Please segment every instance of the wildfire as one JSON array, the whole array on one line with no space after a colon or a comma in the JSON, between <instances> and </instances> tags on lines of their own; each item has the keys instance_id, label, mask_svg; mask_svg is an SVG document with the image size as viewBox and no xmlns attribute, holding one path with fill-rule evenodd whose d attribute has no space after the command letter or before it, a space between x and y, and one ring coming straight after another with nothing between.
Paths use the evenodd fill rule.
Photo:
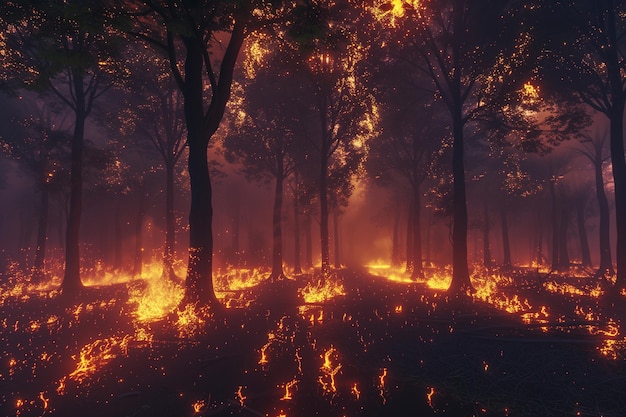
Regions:
<instances>
[{"instance_id":1,"label":"wildfire","mask_svg":"<svg viewBox=\"0 0 626 417\"><path fill-rule=\"evenodd\" d=\"M128 283L129 304L136 308L132 314L141 322L151 322L163 318L175 308L183 297L184 290L179 282L167 279L162 279L162 265L151 264L143 275L143 279L134 281Z\"/></svg>"},{"instance_id":2,"label":"wildfire","mask_svg":"<svg viewBox=\"0 0 626 417\"><path fill-rule=\"evenodd\" d=\"M344 296L346 293L343 283L341 282L335 277L334 278L329 276L325 279L320 279L315 283L310 282L303 288L299 290L300 295L302 296L305 302L311 304L318 303L322 303L340 296Z\"/></svg>"},{"instance_id":3,"label":"wildfire","mask_svg":"<svg viewBox=\"0 0 626 417\"><path fill-rule=\"evenodd\" d=\"M179 333L179 337L190 337L200 332L208 319L213 315L209 312L208 307L203 307L199 308L196 304L186 304L183 310L177 310L177 319L175 325Z\"/></svg>"},{"instance_id":4,"label":"wildfire","mask_svg":"<svg viewBox=\"0 0 626 417\"><path fill-rule=\"evenodd\" d=\"M81 383L88 377L94 374L96 371L121 354L127 354L128 344L131 338L129 335L120 338L115 336L109 338L96 340L84 346L80 352L76 369L68 375L69 378ZM64 386L64 378L60 381L59 386Z\"/></svg>"},{"instance_id":5,"label":"wildfire","mask_svg":"<svg viewBox=\"0 0 626 417\"><path fill-rule=\"evenodd\" d=\"M324 361L320 369L321 374L318 380L324 392L328 394L333 394L337 392L336 383L335 377L342 367L341 363L336 365L335 364L336 359L333 359L333 355L335 358L338 354L336 349L332 346L324 353L323 357Z\"/></svg>"}]
</instances>

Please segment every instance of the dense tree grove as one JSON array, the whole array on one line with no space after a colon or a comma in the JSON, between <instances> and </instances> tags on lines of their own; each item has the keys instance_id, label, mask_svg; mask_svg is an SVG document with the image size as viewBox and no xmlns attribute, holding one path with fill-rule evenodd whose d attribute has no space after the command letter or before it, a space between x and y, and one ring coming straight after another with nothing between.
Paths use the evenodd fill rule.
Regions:
<instances>
[{"instance_id":1,"label":"dense tree grove","mask_svg":"<svg viewBox=\"0 0 626 417\"><path fill-rule=\"evenodd\" d=\"M598 280L614 287L613 296L626 290L626 166L623 123L626 94L626 5L614 0L505 1L501 0L285 1L33 0L4 2L0 7L1 90L12 111L5 111L0 137L4 154L28 175L17 187L34 190L39 198L34 256L29 262L33 282L42 282L46 249L54 240L65 256L62 292L74 298L81 290L81 245L95 240L81 222L87 210L115 225L113 243L98 242L116 255L111 267L120 268L125 238L135 237L135 258L140 272L146 243L141 237L146 225L162 227L161 253L164 278L176 280L180 251L187 250L184 302L219 309L212 278L217 266L228 263L226 241L240 257L240 224L248 224L247 263L272 267L271 280L281 280L316 264L322 281L344 264L387 258L395 265L404 264L413 281L423 279L425 270L435 264L453 268L449 294L462 297L474 291L470 277L475 264L510 270L522 264L545 265L564 272L574 265L595 269ZM369 228L390 230L377 256L351 247L350 235ZM122 207L129 197L136 198L139 213L134 220L115 209L98 212L99 206ZM253 181L254 186L233 179L229 190L216 192L216 180L240 177ZM355 201L374 214L354 221L350 211ZM231 214L222 210L234 194L246 196ZM266 188L272 182L271 198L248 190ZM64 236L52 237L51 223L64 230ZM99 164L85 154L101 152ZM123 224L137 228L124 237ZM162 180L146 180L161 170ZM150 212L153 206L163 206L158 215ZM22 225L24 240L29 241L29 231ZM20 258L7 249L2 256ZM90 176L109 183L105 188Z\"/></svg>"}]
</instances>

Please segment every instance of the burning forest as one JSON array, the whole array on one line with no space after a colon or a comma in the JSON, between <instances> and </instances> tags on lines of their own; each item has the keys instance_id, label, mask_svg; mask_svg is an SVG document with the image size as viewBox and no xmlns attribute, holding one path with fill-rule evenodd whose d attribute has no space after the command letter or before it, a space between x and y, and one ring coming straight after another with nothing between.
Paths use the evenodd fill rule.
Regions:
<instances>
[{"instance_id":1,"label":"burning forest","mask_svg":"<svg viewBox=\"0 0 626 417\"><path fill-rule=\"evenodd\" d=\"M626 7L617 1L565 0L552 2L485 0L249 1L25 0L0 3L0 102L0 213L0 415L20 417L67 416L205 417L410 416L624 416L626 380L626 166L623 122L626 99Z\"/></svg>"}]
</instances>

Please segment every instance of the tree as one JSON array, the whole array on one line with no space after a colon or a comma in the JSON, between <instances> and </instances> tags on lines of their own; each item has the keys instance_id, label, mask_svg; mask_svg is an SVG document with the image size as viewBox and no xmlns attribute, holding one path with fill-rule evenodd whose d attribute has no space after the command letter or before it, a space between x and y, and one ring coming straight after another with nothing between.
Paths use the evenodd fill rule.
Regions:
<instances>
[{"instance_id":1,"label":"tree","mask_svg":"<svg viewBox=\"0 0 626 417\"><path fill-rule=\"evenodd\" d=\"M238 109L239 117L231 123L229 133L224 140L225 156L228 162L240 162L247 177L259 181L275 180L275 184L272 223L272 269L270 280L284 278L283 265L283 211L284 183L296 168L297 132L299 125L294 114L303 110L299 104L298 88L287 70L285 74L276 71L268 65L259 69L245 87L245 94L242 105ZM278 63L275 56L273 60L268 57L271 62Z\"/></svg>"},{"instance_id":2,"label":"tree","mask_svg":"<svg viewBox=\"0 0 626 417\"><path fill-rule=\"evenodd\" d=\"M68 153L67 120L55 107L40 100L34 102L33 113L25 119L13 120L22 128L3 134L0 140L4 151L12 158L20 162L27 174L33 178L36 188L40 195L39 211L36 246L31 279L33 283L40 283L46 278L43 270L48 236L48 226L50 199L50 195L54 189L59 187L62 176L58 174L63 168Z\"/></svg>"},{"instance_id":3,"label":"tree","mask_svg":"<svg viewBox=\"0 0 626 417\"><path fill-rule=\"evenodd\" d=\"M414 70L428 75L432 81L434 96L442 101L447 109L453 138L452 175L453 179L452 206L453 223L452 228L453 253L452 258L453 274L450 291L455 294L462 294L472 289L467 260L467 237L468 221L464 161L465 129L469 122L475 121L489 103L502 103L503 92L516 90L521 74L526 74L525 58L528 54L530 36L515 31L512 18L519 18L509 1L468 1L433 0L416 2L410 1L402 2L402 6L394 7L389 3L378 3L379 7L374 9L380 20L387 23L390 28L390 44L407 45L405 50L414 52L405 59L412 64ZM493 46L497 38L497 47Z\"/></svg>"},{"instance_id":4,"label":"tree","mask_svg":"<svg viewBox=\"0 0 626 417\"><path fill-rule=\"evenodd\" d=\"M16 53L11 55L15 65L25 69L22 86L52 93L74 113L74 123L71 143L70 206L66 235L65 271L61 287L63 294L73 297L81 289L79 238L82 208L83 162L85 123L93 108L94 102L111 86L108 75L116 69L113 57L118 53L113 30L118 15L112 10L105 10L105 3L97 0L81 1L56 0L47 2L31 1L7 3L1 7L4 16L2 32L8 35L7 46Z\"/></svg>"},{"instance_id":5,"label":"tree","mask_svg":"<svg viewBox=\"0 0 626 417\"><path fill-rule=\"evenodd\" d=\"M602 275L607 274L612 276L614 273L610 243L610 216L608 199L606 195L603 176L603 167L606 160L605 151L608 135L600 133L597 133L581 141L581 147L577 149L592 163L594 174L596 197L599 209L599 243L600 261L598 269L598 275Z\"/></svg>"},{"instance_id":6,"label":"tree","mask_svg":"<svg viewBox=\"0 0 626 417\"><path fill-rule=\"evenodd\" d=\"M431 172L430 168L443 136L447 133L441 123L437 123L440 114L432 103L417 103L415 99L405 101L405 94L416 94L408 86L403 85L383 90L388 91L382 116L384 128L383 133L371 143L366 165L370 176L378 182L391 183L398 183L398 178L409 187L408 199L410 210L407 225L407 236L411 250L407 255L407 269L413 279L423 278L422 253L421 212L423 208L421 187ZM416 108L420 109L421 117L415 118ZM402 102L411 104L402 106ZM388 102L395 99L399 101Z\"/></svg>"},{"instance_id":7,"label":"tree","mask_svg":"<svg viewBox=\"0 0 626 417\"><path fill-rule=\"evenodd\" d=\"M542 25L548 31L544 35L547 44L546 49L551 50L557 45L561 53L557 56L548 53L543 61L542 70L554 85L567 88L574 93L579 100L609 119L610 154L615 192L617 245L616 249L617 279L614 289L616 294L626 288L626 214L626 160L624 154L624 140L623 125L626 91L623 73L626 63L625 48L626 36L626 5L622 2L611 0L588 1L580 0L563 0L549 3L543 13L546 18Z\"/></svg>"},{"instance_id":8,"label":"tree","mask_svg":"<svg viewBox=\"0 0 626 417\"><path fill-rule=\"evenodd\" d=\"M374 98L365 87L367 74L360 65L367 55L367 49L357 33L350 33L346 23L355 18L348 13L356 12L342 4L326 5L322 2L310 2L296 9L296 19L289 32L293 56L301 63L299 70L308 79L307 92L310 108L316 120L310 119L305 136L314 147L319 162L318 171L321 259L322 276L326 276L330 270L329 213L329 197L333 167L345 167L349 164L356 169L360 164L352 162L353 158L360 160L366 150L367 140L377 133L378 111ZM344 171L341 177L345 181L352 181L352 175Z\"/></svg>"},{"instance_id":9,"label":"tree","mask_svg":"<svg viewBox=\"0 0 626 417\"><path fill-rule=\"evenodd\" d=\"M183 97L170 72L168 59L158 54L149 54L141 48L133 48L130 52L132 59L128 64L135 76L126 83L127 99L122 113L116 115L121 123L120 128L127 140L144 142L150 145L160 158L164 169L165 177L165 242L163 252L163 276L169 279L175 276L173 268L176 237L175 188L176 168L186 148L186 132L183 117Z\"/></svg>"},{"instance_id":10,"label":"tree","mask_svg":"<svg viewBox=\"0 0 626 417\"><path fill-rule=\"evenodd\" d=\"M128 5L129 12L135 16L136 27L131 32L169 56L170 68L183 97L185 122L187 130L187 143L189 148L188 167L191 189L191 202L189 216L189 257L183 303L201 303L217 308L219 304L213 288L212 268L213 264L212 190L207 153L209 142L219 127L230 97L234 71L237 58L246 37L260 27L263 21L278 19L283 11L275 1L252 0L239 2L223 1L200 1L196 2L147 0Z\"/></svg>"}]
</instances>

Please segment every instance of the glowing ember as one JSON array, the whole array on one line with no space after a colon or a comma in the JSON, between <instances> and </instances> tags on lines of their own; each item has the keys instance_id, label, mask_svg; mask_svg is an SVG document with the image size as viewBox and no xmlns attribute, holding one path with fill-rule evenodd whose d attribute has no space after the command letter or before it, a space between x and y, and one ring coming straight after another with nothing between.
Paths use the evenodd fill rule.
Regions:
<instances>
[{"instance_id":1,"label":"glowing ember","mask_svg":"<svg viewBox=\"0 0 626 417\"><path fill-rule=\"evenodd\" d=\"M359 400L360 398L361 393L359 389L358 388L356 381L352 386L351 388L351 392L355 397L356 400Z\"/></svg>"},{"instance_id":2,"label":"glowing ember","mask_svg":"<svg viewBox=\"0 0 626 417\"><path fill-rule=\"evenodd\" d=\"M207 402L206 401L201 399L196 401L192 404L192 408L195 414L197 414L201 413L205 410L207 406Z\"/></svg>"},{"instance_id":3,"label":"glowing ember","mask_svg":"<svg viewBox=\"0 0 626 417\"><path fill-rule=\"evenodd\" d=\"M325 279L320 279L315 283L307 283L307 285L299 291L305 302L310 304L317 303L322 303L332 299L346 294L343 283L338 281L336 277L329 277Z\"/></svg>"},{"instance_id":4,"label":"glowing ember","mask_svg":"<svg viewBox=\"0 0 626 417\"><path fill-rule=\"evenodd\" d=\"M432 387L430 387L428 392L426 395L428 405L433 409L434 409L433 402L432 404L432 399L435 393L435 389Z\"/></svg>"},{"instance_id":5,"label":"glowing ember","mask_svg":"<svg viewBox=\"0 0 626 417\"><path fill-rule=\"evenodd\" d=\"M386 398L385 394L386 390L386 378L388 374L388 372L387 368L383 368L382 371L381 375L379 377L378 390L379 388L379 394L383 401L383 404L386 404Z\"/></svg>"},{"instance_id":6,"label":"glowing ember","mask_svg":"<svg viewBox=\"0 0 626 417\"><path fill-rule=\"evenodd\" d=\"M323 357L324 361L320 369L321 374L318 380L324 392L328 394L333 394L337 392L335 377L343 365L339 364L335 365L337 355L337 350L332 346L324 353Z\"/></svg>"},{"instance_id":7,"label":"glowing ember","mask_svg":"<svg viewBox=\"0 0 626 417\"><path fill-rule=\"evenodd\" d=\"M243 390L243 386L239 386L237 391L236 393L236 397L242 407L244 406L244 403L247 398L248 397L244 396L242 390Z\"/></svg>"},{"instance_id":8,"label":"glowing ember","mask_svg":"<svg viewBox=\"0 0 626 417\"><path fill-rule=\"evenodd\" d=\"M199 308L196 304L188 304L181 310L177 310L177 319L175 325L179 333L179 337L191 337L199 333L203 329L206 321L213 316L209 311L208 307L203 307Z\"/></svg>"},{"instance_id":9,"label":"glowing ember","mask_svg":"<svg viewBox=\"0 0 626 417\"><path fill-rule=\"evenodd\" d=\"M99 339L84 346L81 350L79 356L79 360L76 369L68 375L69 378L81 383L88 377L94 374L96 371L121 354L127 354L128 343L131 338L127 335L123 337L112 337L104 339ZM64 386L63 379L59 384Z\"/></svg>"},{"instance_id":10,"label":"glowing ember","mask_svg":"<svg viewBox=\"0 0 626 417\"><path fill-rule=\"evenodd\" d=\"M293 380L286 383L284 387L285 388L285 392L281 400L292 400L293 398L293 389L297 384L297 379L293 379Z\"/></svg>"},{"instance_id":11,"label":"glowing ember","mask_svg":"<svg viewBox=\"0 0 626 417\"><path fill-rule=\"evenodd\" d=\"M135 281L128 284L129 304L135 306L135 310L133 314L138 321L149 322L161 319L174 310L179 303L183 296L184 290L181 284L171 280L163 279L161 270L149 268L149 273L144 274L144 279Z\"/></svg>"}]
</instances>

